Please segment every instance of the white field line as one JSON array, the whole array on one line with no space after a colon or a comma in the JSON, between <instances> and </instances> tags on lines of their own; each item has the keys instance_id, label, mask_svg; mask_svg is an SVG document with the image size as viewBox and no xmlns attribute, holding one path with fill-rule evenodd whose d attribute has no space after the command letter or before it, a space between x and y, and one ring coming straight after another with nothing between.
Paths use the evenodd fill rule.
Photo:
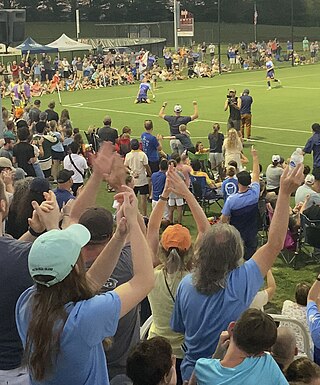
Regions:
<instances>
[{"instance_id":1,"label":"white field line","mask_svg":"<svg viewBox=\"0 0 320 385\"><path fill-rule=\"evenodd\" d=\"M120 114L137 115L147 117L158 117L158 115L156 114L144 113L140 112L128 111L119 110L104 108L104 109L96 107L91 107L83 106L81 102L76 105L64 105L65 107L90 110L99 111L118 113ZM272 127L266 126L262 126L252 125L253 128L264 129L274 131L281 131L299 133L306 133L311 135L311 131L305 131L299 130L299 131L291 129L281 128ZM226 122L224 121L209 120L203 119L198 119L193 122L190 123L194 123L198 122L213 123L217 123L221 124L226 125Z\"/></svg>"}]
</instances>

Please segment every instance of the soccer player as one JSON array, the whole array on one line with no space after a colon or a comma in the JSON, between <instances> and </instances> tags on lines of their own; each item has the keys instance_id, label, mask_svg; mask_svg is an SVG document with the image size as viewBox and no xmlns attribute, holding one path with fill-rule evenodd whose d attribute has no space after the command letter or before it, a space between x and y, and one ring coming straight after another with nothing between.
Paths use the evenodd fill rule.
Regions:
<instances>
[{"instance_id":1,"label":"soccer player","mask_svg":"<svg viewBox=\"0 0 320 385\"><path fill-rule=\"evenodd\" d=\"M153 97L154 100L155 96L153 92L151 87L150 82L147 78L143 78L139 87L137 97L134 103L151 103L150 99L148 97L148 91L150 91Z\"/></svg>"},{"instance_id":2,"label":"soccer player","mask_svg":"<svg viewBox=\"0 0 320 385\"><path fill-rule=\"evenodd\" d=\"M281 84L280 80L276 79L275 76L274 67L271 56L267 57L266 58L266 66L267 72L266 77L268 86L268 90L272 89L271 88L271 80L279 83L279 85Z\"/></svg>"}]
</instances>

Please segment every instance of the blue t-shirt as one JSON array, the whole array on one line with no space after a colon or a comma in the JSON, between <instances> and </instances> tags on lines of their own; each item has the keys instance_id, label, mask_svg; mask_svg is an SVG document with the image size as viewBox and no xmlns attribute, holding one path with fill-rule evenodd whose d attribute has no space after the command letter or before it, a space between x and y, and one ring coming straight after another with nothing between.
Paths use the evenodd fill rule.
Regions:
<instances>
[{"instance_id":1,"label":"blue t-shirt","mask_svg":"<svg viewBox=\"0 0 320 385\"><path fill-rule=\"evenodd\" d=\"M64 149L63 144L60 140L61 138L61 134L58 132L54 132L53 135L54 136L58 139L58 142L51 147L52 150L56 152L64 152Z\"/></svg>"},{"instance_id":2,"label":"blue t-shirt","mask_svg":"<svg viewBox=\"0 0 320 385\"><path fill-rule=\"evenodd\" d=\"M313 167L320 167L320 133L314 133L311 138L309 138L303 150L304 152L310 154L312 151L313 153Z\"/></svg>"},{"instance_id":3,"label":"blue t-shirt","mask_svg":"<svg viewBox=\"0 0 320 385\"><path fill-rule=\"evenodd\" d=\"M144 132L141 136L141 140L143 149L143 152L147 155L149 163L150 162L155 162L159 161L159 156L157 148L159 147L159 143L156 137L148 132Z\"/></svg>"},{"instance_id":4,"label":"blue t-shirt","mask_svg":"<svg viewBox=\"0 0 320 385\"><path fill-rule=\"evenodd\" d=\"M287 385L288 383L276 362L271 355L267 353L259 357L250 357L246 358L238 365L234 367L223 367L218 359L208 359L202 358L197 361L195 368L195 372L198 385L237 385L241 384L250 385L256 385L258 381L260 385Z\"/></svg>"},{"instance_id":5,"label":"blue t-shirt","mask_svg":"<svg viewBox=\"0 0 320 385\"><path fill-rule=\"evenodd\" d=\"M311 336L315 347L320 348L320 313L319 311L316 303L312 301L308 301L307 306L307 320Z\"/></svg>"},{"instance_id":6,"label":"blue t-shirt","mask_svg":"<svg viewBox=\"0 0 320 385\"><path fill-rule=\"evenodd\" d=\"M151 87L149 83L141 83L139 89L139 96L142 97L147 97L147 95L148 91L152 88Z\"/></svg>"},{"instance_id":7,"label":"blue t-shirt","mask_svg":"<svg viewBox=\"0 0 320 385\"><path fill-rule=\"evenodd\" d=\"M60 340L60 351L53 369L53 372L47 380L39 382L31 379L31 385L59 385L63 384L74 385L90 385L94 384L105 385L109 385L109 381L105 356L102 341L107 337L112 337L116 332L120 314L121 302L117 293L113 291L94 296L90 299L81 301L74 303L69 303L64 307L69 315L65 323ZM30 315L32 296L36 291L35 287L31 287L22 294L16 304L16 318L17 328L23 344L25 347Z\"/></svg>"},{"instance_id":8,"label":"blue t-shirt","mask_svg":"<svg viewBox=\"0 0 320 385\"><path fill-rule=\"evenodd\" d=\"M253 98L249 95L243 95L240 97L241 101L241 105L240 114L251 114L251 106L253 102Z\"/></svg>"},{"instance_id":9,"label":"blue t-shirt","mask_svg":"<svg viewBox=\"0 0 320 385\"><path fill-rule=\"evenodd\" d=\"M62 189L56 188L58 189L54 189L53 191L56 196L57 202L59 206L60 209L62 209L63 205L67 203L70 199L75 199L75 196L70 192L64 189Z\"/></svg>"},{"instance_id":10,"label":"blue t-shirt","mask_svg":"<svg viewBox=\"0 0 320 385\"><path fill-rule=\"evenodd\" d=\"M253 182L247 191L242 193L238 193L234 195L229 196L226 201L222 210L222 214L230 217L230 223L236 227L240 233L243 239L251 238L256 236L257 230L258 204L260 192L260 184L257 182Z\"/></svg>"},{"instance_id":11,"label":"blue t-shirt","mask_svg":"<svg viewBox=\"0 0 320 385\"><path fill-rule=\"evenodd\" d=\"M152 186L153 190L152 189L153 194L152 196L152 200L157 201L159 200L159 197L162 193L163 192L166 180L166 173L162 171L158 171L158 172L153 173L151 177Z\"/></svg>"},{"instance_id":12,"label":"blue t-shirt","mask_svg":"<svg viewBox=\"0 0 320 385\"><path fill-rule=\"evenodd\" d=\"M233 178L228 178L224 180L221 187L221 191L223 195L224 199L224 201L226 201L228 197L237 193L238 191L238 182L237 178L235 178L231 177Z\"/></svg>"},{"instance_id":13,"label":"blue t-shirt","mask_svg":"<svg viewBox=\"0 0 320 385\"><path fill-rule=\"evenodd\" d=\"M215 350L219 339L220 333L227 328L230 322L236 321L243 311L247 309L263 283L263 278L259 268L255 261L251 259L229 273L226 279L225 288L220 290L214 294L209 296L199 293L192 283L192 273L183 278L178 288L171 323L171 327L174 331L185 334L186 353L181 366L182 376L183 380L189 380L192 374L196 361L200 358L207 358L211 357Z\"/></svg>"}]
</instances>

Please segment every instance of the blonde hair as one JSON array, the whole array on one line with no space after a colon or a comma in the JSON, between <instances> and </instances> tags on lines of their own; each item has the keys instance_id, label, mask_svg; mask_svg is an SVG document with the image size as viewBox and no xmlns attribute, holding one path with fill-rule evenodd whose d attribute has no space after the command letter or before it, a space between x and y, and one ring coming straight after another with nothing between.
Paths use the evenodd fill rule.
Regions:
<instances>
[{"instance_id":1,"label":"blonde hair","mask_svg":"<svg viewBox=\"0 0 320 385\"><path fill-rule=\"evenodd\" d=\"M237 149L240 143L241 143L240 139L236 130L232 128L233 129L228 130L226 141L225 145L228 150L232 150Z\"/></svg>"},{"instance_id":2,"label":"blonde hair","mask_svg":"<svg viewBox=\"0 0 320 385\"><path fill-rule=\"evenodd\" d=\"M57 122L55 120L51 120L49 123L49 126L52 131L56 131L57 129Z\"/></svg>"}]
</instances>

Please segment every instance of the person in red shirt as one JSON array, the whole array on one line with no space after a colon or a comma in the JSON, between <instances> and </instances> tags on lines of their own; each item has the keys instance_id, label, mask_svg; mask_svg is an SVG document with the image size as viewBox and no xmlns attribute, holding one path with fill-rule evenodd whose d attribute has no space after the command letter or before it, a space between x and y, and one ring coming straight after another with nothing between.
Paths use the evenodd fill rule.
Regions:
<instances>
[{"instance_id":1,"label":"person in red shirt","mask_svg":"<svg viewBox=\"0 0 320 385\"><path fill-rule=\"evenodd\" d=\"M11 69L13 80L19 79L19 74L20 70L18 65L17 65L16 61L13 61L12 64Z\"/></svg>"},{"instance_id":2,"label":"person in red shirt","mask_svg":"<svg viewBox=\"0 0 320 385\"><path fill-rule=\"evenodd\" d=\"M50 93L53 93L59 86L60 79L59 75L59 71L56 71L56 72L53 77L51 81L50 88Z\"/></svg>"}]
</instances>

